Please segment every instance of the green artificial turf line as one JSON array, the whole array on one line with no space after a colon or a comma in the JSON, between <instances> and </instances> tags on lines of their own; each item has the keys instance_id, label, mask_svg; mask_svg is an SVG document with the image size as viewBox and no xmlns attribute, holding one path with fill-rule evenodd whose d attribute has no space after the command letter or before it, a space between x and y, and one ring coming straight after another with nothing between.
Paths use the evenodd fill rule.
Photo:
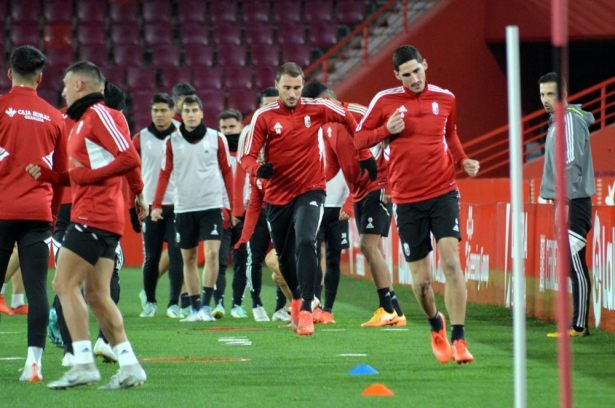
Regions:
<instances>
[{"instance_id":1,"label":"green artificial turf line","mask_svg":"<svg viewBox=\"0 0 615 408\"><path fill-rule=\"evenodd\" d=\"M5 358L26 356L26 316L1 316L0 328L0 406L15 407L38 405L68 407L167 407L182 406L253 407L314 406L320 407L407 406L434 407L510 407L513 400L512 311L504 308L484 305L468 305L465 337L476 360L470 365L439 364L431 352L429 327L409 288L396 287L396 292L408 320L407 330L388 330L359 327L377 309L377 297L373 283L343 276L334 310L337 325L317 325L313 337L299 337L290 330L277 328L280 322L257 323L252 319L250 295L247 291L243 302L249 318L237 319L230 317L232 271L227 274L226 316L217 322L181 323L166 317L166 304L168 300L168 278L162 277L157 293L159 308L157 318L140 318L138 293L142 286L140 268L125 268L121 273L121 299L120 304L129 338L148 375L148 383L137 389L104 393L91 386L63 391L48 391L46 384L62 375L65 370L61 365L62 351L49 343L43 358L44 382L28 384L17 381L25 360L9 360ZM615 397L615 377L613 373L615 335L593 328L591 337L572 339L574 404L583 407L602 407L611 405ZM527 365L528 407L553 407L559 405L557 350L556 339L547 338L546 333L554 329L554 323L527 318ZM265 269L262 299L270 317L273 312L276 291ZM372 384L383 384L396 394L388 397L363 397L360 393ZM118 367L96 361L105 384ZM377 375L348 375L359 364L366 364L378 371ZM91 332L94 337L98 329L92 316ZM442 297L437 297L438 307L445 311ZM233 345L232 338L251 345ZM49 273L50 300L53 271ZM6 297L10 301L10 287Z\"/></svg>"}]
</instances>

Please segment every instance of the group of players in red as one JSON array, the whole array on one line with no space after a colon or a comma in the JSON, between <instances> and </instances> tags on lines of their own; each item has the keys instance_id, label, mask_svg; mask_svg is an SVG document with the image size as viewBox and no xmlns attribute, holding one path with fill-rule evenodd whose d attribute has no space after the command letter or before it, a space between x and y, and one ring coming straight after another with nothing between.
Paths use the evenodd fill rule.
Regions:
<instances>
[{"instance_id":1,"label":"group of players in red","mask_svg":"<svg viewBox=\"0 0 615 408\"><path fill-rule=\"evenodd\" d=\"M182 122L174 132L164 135L164 157L156 189L145 199L139 155L133 144L124 115L103 103L104 78L96 66L88 62L77 62L65 71L63 96L67 102L66 116L74 122L69 130L64 116L36 95L36 87L41 81L45 58L36 48L25 46L13 51L8 77L14 82L11 92L0 97L0 181L2 214L0 218L0 270L3 275L16 242L30 308L28 319L28 355L21 380L42 381L42 359L49 308L46 292L49 245L64 186L71 187L72 210L58 255L53 287L59 298L70 334L74 352L73 366L63 377L48 384L50 388L61 389L99 382L101 376L94 363L88 327L87 300L121 367L104 389L120 389L141 385L147 379L125 334L122 317L109 292L117 248L124 226L123 178L127 179L140 221L150 215L151 222L163 221L165 204L175 206L176 239L184 263L183 274L192 310L184 321L214 320L209 305L216 281L221 235L224 228L223 208L233 209L233 178L226 137L204 126L202 102L195 96L185 97L181 103ZM326 184L341 171L349 187L363 252L372 271L381 307L363 327L407 324L393 291L382 247L382 237L388 234L391 215L395 216L403 251L413 278L413 291L431 326L432 349L438 361L464 363L473 361L464 336L466 289L459 259L459 194L455 181L455 168L462 168L471 176L477 175L479 163L465 156L456 132L456 107L453 93L426 82L427 63L413 46L401 46L393 55L394 73L403 85L377 93L368 108L338 101L332 91L317 81L304 88L304 74L298 65L286 62L278 71L274 82L280 97L258 110L237 144L237 162L250 178L250 197L241 238L237 240L236 249L248 242L263 208L280 271L291 297L290 327L300 336L314 334L314 322L335 323L329 307L315 316L313 307L318 267L316 239L325 210ZM434 234L445 279L445 302L451 325L451 339L449 343L444 314L435 305L429 256ZM196 248L203 240L206 253L202 299L196 262ZM174 183L174 198L164 198L170 181ZM347 219L348 211L340 210L332 218ZM230 217L232 227L238 218Z\"/></svg>"}]
</instances>

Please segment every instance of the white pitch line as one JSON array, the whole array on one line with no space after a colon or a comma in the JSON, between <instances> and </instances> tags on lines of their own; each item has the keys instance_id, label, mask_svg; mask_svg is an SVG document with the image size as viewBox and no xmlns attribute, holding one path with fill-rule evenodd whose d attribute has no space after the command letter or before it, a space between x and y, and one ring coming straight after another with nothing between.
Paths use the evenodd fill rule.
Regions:
<instances>
[{"instance_id":1,"label":"white pitch line","mask_svg":"<svg viewBox=\"0 0 615 408\"><path fill-rule=\"evenodd\" d=\"M19 334L22 332L0 332L0 336L2 334Z\"/></svg>"},{"instance_id":2,"label":"white pitch line","mask_svg":"<svg viewBox=\"0 0 615 408\"><path fill-rule=\"evenodd\" d=\"M316 331L323 332L338 332L345 331L345 329L320 329Z\"/></svg>"},{"instance_id":3,"label":"white pitch line","mask_svg":"<svg viewBox=\"0 0 615 408\"><path fill-rule=\"evenodd\" d=\"M4 361L13 360L25 360L25 358L21 357L7 357L3 358L0 358L0 360Z\"/></svg>"},{"instance_id":4,"label":"white pitch line","mask_svg":"<svg viewBox=\"0 0 615 408\"><path fill-rule=\"evenodd\" d=\"M368 355L366 354L339 354L335 356L342 357L365 357Z\"/></svg>"},{"instance_id":5,"label":"white pitch line","mask_svg":"<svg viewBox=\"0 0 615 408\"><path fill-rule=\"evenodd\" d=\"M407 331L410 329L404 328L384 328L381 330L386 331Z\"/></svg>"}]
</instances>

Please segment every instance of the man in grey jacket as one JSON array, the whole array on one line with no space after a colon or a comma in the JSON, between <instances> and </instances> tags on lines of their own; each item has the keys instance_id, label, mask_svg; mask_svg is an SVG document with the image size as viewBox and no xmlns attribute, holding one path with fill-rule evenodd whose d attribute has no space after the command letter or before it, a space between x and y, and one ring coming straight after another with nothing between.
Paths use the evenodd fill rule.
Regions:
<instances>
[{"instance_id":1,"label":"man in grey jacket","mask_svg":"<svg viewBox=\"0 0 615 408\"><path fill-rule=\"evenodd\" d=\"M568 333L571 337L589 337L588 320L591 284L586 258L587 235L592 226L591 218L592 208L591 198L596 192L588 126L594 122L594 116L589 112L583 111L580 105L568 105L566 83L562 80L561 100L565 108L565 132L566 148L565 152L567 199L564 203L555 203L556 212L562 210L567 214L571 260L570 258L572 289L574 306L571 327ZM550 115L545 150L545 160L540 195L544 199L555 200L555 121L554 112L557 95L557 86L558 78L556 73L549 73L539 78L540 95L543 106ZM549 333L548 337L559 337L560 333Z\"/></svg>"}]
</instances>

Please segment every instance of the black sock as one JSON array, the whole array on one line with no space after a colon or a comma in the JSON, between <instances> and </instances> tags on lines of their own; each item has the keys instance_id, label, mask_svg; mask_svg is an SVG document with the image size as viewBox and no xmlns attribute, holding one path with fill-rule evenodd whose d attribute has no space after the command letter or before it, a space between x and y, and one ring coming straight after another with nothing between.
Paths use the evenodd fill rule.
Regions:
<instances>
[{"instance_id":1,"label":"black sock","mask_svg":"<svg viewBox=\"0 0 615 408\"><path fill-rule=\"evenodd\" d=\"M451 341L453 342L457 340L464 340L464 325L451 325Z\"/></svg>"},{"instance_id":2,"label":"black sock","mask_svg":"<svg viewBox=\"0 0 615 408\"><path fill-rule=\"evenodd\" d=\"M260 295L261 291L260 289L258 290L254 289L250 292L252 301L253 308L264 305L262 303L262 301Z\"/></svg>"},{"instance_id":3,"label":"black sock","mask_svg":"<svg viewBox=\"0 0 615 408\"><path fill-rule=\"evenodd\" d=\"M189 301L191 306L193 310L200 310L201 306L201 299L200 295L196 294L198 295L190 295L189 297Z\"/></svg>"},{"instance_id":4,"label":"black sock","mask_svg":"<svg viewBox=\"0 0 615 408\"><path fill-rule=\"evenodd\" d=\"M322 295L323 285L318 284L318 285L315 286L315 292L314 292L316 297L320 300L322 299Z\"/></svg>"},{"instance_id":5,"label":"black sock","mask_svg":"<svg viewBox=\"0 0 615 408\"><path fill-rule=\"evenodd\" d=\"M431 329L432 332L438 332L443 329L443 321L441 317L439 312L437 311L435 316L433 317L428 319Z\"/></svg>"},{"instance_id":6,"label":"black sock","mask_svg":"<svg viewBox=\"0 0 615 408\"><path fill-rule=\"evenodd\" d=\"M276 293L276 302L275 311L277 311L285 307L286 303L286 298L284 294L278 285Z\"/></svg>"},{"instance_id":7,"label":"black sock","mask_svg":"<svg viewBox=\"0 0 615 408\"><path fill-rule=\"evenodd\" d=\"M191 306L190 299L188 293L182 293L180 296L180 300L182 310L183 309L188 307Z\"/></svg>"},{"instance_id":8,"label":"black sock","mask_svg":"<svg viewBox=\"0 0 615 408\"><path fill-rule=\"evenodd\" d=\"M377 292L379 297L380 307L381 307L388 313L393 313L394 309L391 300L391 295L389 289L390 288L383 288L381 289L377 289Z\"/></svg>"},{"instance_id":9,"label":"black sock","mask_svg":"<svg viewBox=\"0 0 615 408\"><path fill-rule=\"evenodd\" d=\"M400 307L398 300L396 296L395 291L390 291L392 305L396 312L398 316L402 316L404 314L403 313Z\"/></svg>"},{"instance_id":10,"label":"black sock","mask_svg":"<svg viewBox=\"0 0 615 408\"><path fill-rule=\"evenodd\" d=\"M207 287L203 286L202 289L202 306L210 306L211 300L214 292L214 288L212 287Z\"/></svg>"},{"instance_id":11,"label":"black sock","mask_svg":"<svg viewBox=\"0 0 615 408\"><path fill-rule=\"evenodd\" d=\"M300 309L300 311L309 311L311 314L312 310L311 305L313 299L308 300L304 299L302 299L302 303Z\"/></svg>"}]
</instances>

